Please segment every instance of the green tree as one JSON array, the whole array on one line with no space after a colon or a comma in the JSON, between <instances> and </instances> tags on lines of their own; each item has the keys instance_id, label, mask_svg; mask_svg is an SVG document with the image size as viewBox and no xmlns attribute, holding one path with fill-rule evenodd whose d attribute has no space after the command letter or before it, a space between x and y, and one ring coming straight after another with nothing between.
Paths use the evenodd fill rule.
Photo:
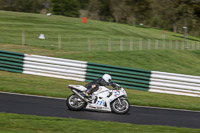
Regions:
<instances>
[{"instance_id":1,"label":"green tree","mask_svg":"<svg viewBox=\"0 0 200 133\"><path fill-rule=\"evenodd\" d=\"M49 2L50 4L50 1L48 0L0 0L0 9L3 10L13 11L26 12L39 13L41 10L45 8L45 3Z\"/></svg>"},{"instance_id":2,"label":"green tree","mask_svg":"<svg viewBox=\"0 0 200 133\"><path fill-rule=\"evenodd\" d=\"M115 22L124 23L128 22L126 21L129 15L128 12L128 7L125 2L125 0L110 0L111 2L110 7L111 5L110 9L111 7L111 12L114 17Z\"/></svg>"},{"instance_id":3,"label":"green tree","mask_svg":"<svg viewBox=\"0 0 200 133\"><path fill-rule=\"evenodd\" d=\"M59 0L52 0L53 7L53 11L56 15L60 15L72 17L79 17L79 13L80 5L78 1L76 0L61 0L63 1Z\"/></svg>"},{"instance_id":4,"label":"green tree","mask_svg":"<svg viewBox=\"0 0 200 133\"><path fill-rule=\"evenodd\" d=\"M92 19L99 20L100 18L99 14L101 3L100 4L99 0L91 0L89 1L88 10L88 17Z\"/></svg>"},{"instance_id":5,"label":"green tree","mask_svg":"<svg viewBox=\"0 0 200 133\"><path fill-rule=\"evenodd\" d=\"M80 8L85 10L88 9L89 0L78 0L80 4Z\"/></svg>"},{"instance_id":6,"label":"green tree","mask_svg":"<svg viewBox=\"0 0 200 133\"><path fill-rule=\"evenodd\" d=\"M100 3L101 1L99 13L100 17L100 20L107 21L113 21L114 19L114 18L111 11L111 0L101 0Z\"/></svg>"},{"instance_id":7,"label":"green tree","mask_svg":"<svg viewBox=\"0 0 200 133\"><path fill-rule=\"evenodd\" d=\"M152 13L151 26L155 27L162 28L176 32L183 33L184 31L183 27L188 27L188 30L191 34L196 35L198 35L197 34L196 30L199 29L199 22L200 16L198 16L198 11L200 11L200 5L199 7L200 1L198 0L167 0L163 1L157 0L150 0L151 2Z\"/></svg>"},{"instance_id":8,"label":"green tree","mask_svg":"<svg viewBox=\"0 0 200 133\"><path fill-rule=\"evenodd\" d=\"M129 9L128 7L128 11L129 17L132 17L135 22L132 22L137 24L140 23L144 23L146 19L147 21L150 16L151 8L150 9L150 4L148 0L125 0L126 5L128 5Z\"/></svg>"}]
</instances>

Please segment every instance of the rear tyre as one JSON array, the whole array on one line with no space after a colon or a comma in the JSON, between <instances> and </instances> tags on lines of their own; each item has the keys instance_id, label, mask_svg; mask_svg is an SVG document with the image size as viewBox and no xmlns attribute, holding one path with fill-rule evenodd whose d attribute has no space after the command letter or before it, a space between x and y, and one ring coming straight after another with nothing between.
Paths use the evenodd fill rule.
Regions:
<instances>
[{"instance_id":1,"label":"rear tyre","mask_svg":"<svg viewBox=\"0 0 200 133\"><path fill-rule=\"evenodd\" d=\"M66 105L70 110L77 111L84 109L86 107L86 103L76 95L74 94L73 94L69 96L66 101Z\"/></svg>"},{"instance_id":2,"label":"rear tyre","mask_svg":"<svg viewBox=\"0 0 200 133\"><path fill-rule=\"evenodd\" d=\"M111 108L114 113L123 114L129 113L128 112L130 109L130 104L128 100L126 99L120 99L121 103L121 105L118 99L115 100L115 101L111 103Z\"/></svg>"}]
</instances>

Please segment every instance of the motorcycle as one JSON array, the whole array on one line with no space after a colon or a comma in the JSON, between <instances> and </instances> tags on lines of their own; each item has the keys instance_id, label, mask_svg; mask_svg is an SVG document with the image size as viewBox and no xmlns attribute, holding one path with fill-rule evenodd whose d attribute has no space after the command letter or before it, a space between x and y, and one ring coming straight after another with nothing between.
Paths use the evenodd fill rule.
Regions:
<instances>
[{"instance_id":1,"label":"motorcycle","mask_svg":"<svg viewBox=\"0 0 200 133\"><path fill-rule=\"evenodd\" d=\"M73 94L68 97L66 101L66 104L69 109L75 111L79 111L85 109L99 111L105 111L112 112L120 114L124 114L128 112L130 108L130 104L128 100L126 99L127 95L126 91L122 87L118 86L114 88L112 90L106 87L102 86L100 86L98 90L91 95L86 98L87 97L83 97L83 93L87 90L87 88L81 85L69 85L68 87L70 88L73 93Z\"/></svg>"}]
</instances>

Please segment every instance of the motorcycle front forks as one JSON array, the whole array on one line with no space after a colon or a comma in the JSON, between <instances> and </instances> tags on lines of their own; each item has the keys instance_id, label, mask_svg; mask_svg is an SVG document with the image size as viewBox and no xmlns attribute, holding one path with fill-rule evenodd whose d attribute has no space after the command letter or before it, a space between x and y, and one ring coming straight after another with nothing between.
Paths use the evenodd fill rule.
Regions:
<instances>
[{"instance_id":1,"label":"motorcycle front forks","mask_svg":"<svg viewBox=\"0 0 200 133\"><path fill-rule=\"evenodd\" d=\"M120 98L118 98L119 103L122 107L122 104Z\"/></svg>"}]
</instances>

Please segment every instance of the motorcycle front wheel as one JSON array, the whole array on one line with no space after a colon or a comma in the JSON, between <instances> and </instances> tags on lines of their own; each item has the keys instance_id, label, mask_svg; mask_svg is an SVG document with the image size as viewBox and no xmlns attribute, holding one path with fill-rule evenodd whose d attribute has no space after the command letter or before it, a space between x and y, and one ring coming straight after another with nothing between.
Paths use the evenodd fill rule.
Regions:
<instances>
[{"instance_id":1,"label":"motorcycle front wheel","mask_svg":"<svg viewBox=\"0 0 200 133\"><path fill-rule=\"evenodd\" d=\"M69 96L66 101L66 106L71 110L78 111L84 109L86 107L86 103L76 95L74 94L73 94Z\"/></svg>"},{"instance_id":2,"label":"motorcycle front wheel","mask_svg":"<svg viewBox=\"0 0 200 133\"><path fill-rule=\"evenodd\" d=\"M130 104L128 100L126 99L120 99L120 102L119 99L117 99L111 103L111 108L114 113L123 114L129 113L128 112L130 109Z\"/></svg>"}]
</instances>

